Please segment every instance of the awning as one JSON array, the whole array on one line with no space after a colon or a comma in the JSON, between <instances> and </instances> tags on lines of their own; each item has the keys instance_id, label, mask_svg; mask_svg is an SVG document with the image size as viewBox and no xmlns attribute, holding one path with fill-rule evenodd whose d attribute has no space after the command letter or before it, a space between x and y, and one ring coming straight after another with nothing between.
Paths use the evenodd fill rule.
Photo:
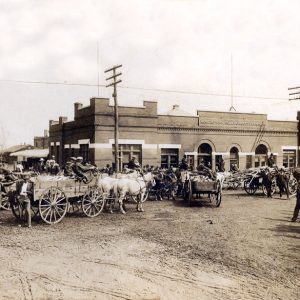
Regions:
<instances>
[{"instance_id":1,"label":"awning","mask_svg":"<svg viewBox=\"0 0 300 300\"><path fill-rule=\"evenodd\" d=\"M45 158L47 157L49 153L49 149L29 149L31 150L26 150L15 152L10 154L10 156L22 157L31 158Z\"/></svg>"}]
</instances>

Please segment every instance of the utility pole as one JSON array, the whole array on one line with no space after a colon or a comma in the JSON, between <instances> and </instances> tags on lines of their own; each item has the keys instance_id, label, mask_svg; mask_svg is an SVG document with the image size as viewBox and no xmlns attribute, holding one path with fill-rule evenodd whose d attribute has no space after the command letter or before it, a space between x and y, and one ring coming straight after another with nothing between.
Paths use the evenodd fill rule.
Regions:
<instances>
[{"instance_id":1,"label":"utility pole","mask_svg":"<svg viewBox=\"0 0 300 300\"><path fill-rule=\"evenodd\" d=\"M292 87L287 89L290 90L298 90L295 92L289 93L289 96L295 97L293 98L289 98L289 101L298 100L300 99L300 86L296 87Z\"/></svg>"},{"instance_id":2,"label":"utility pole","mask_svg":"<svg viewBox=\"0 0 300 300\"><path fill-rule=\"evenodd\" d=\"M233 62L232 53L231 55L231 69L230 67L231 73L231 108L230 106L229 111L236 111L236 110L233 105Z\"/></svg>"},{"instance_id":3,"label":"utility pole","mask_svg":"<svg viewBox=\"0 0 300 300\"><path fill-rule=\"evenodd\" d=\"M115 129L114 133L115 145L115 154L114 152L115 160L115 168L116 172L120 172L119 163L119 158L120 160L119 153L119 147L118 143L119 135L119 125L118 112L117 91L117 84L121 83L123 81L121 80L117 80L118 75L119 76L123 74L121 73L116 73L116 70L121 67L122 67L122 65L118 65L104 71L107 73L112 71L113 75L105 79L107 80L107 81L112 79L114 81L106 86L107 87L113 86L114 88L112 96L113 96L114 100L114 113Z\"/></svg>"}]
</instances>

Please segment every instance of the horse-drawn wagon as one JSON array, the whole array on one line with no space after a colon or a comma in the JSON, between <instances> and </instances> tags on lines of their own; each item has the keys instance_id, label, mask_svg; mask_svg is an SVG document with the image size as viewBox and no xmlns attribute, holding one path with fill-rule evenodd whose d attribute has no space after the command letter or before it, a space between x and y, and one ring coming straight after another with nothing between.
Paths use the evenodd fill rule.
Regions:
<instances>
[{"instance_id":1,"label":"horse-drawn wagon","mask_svg":"<svg viewBox=\"0 0 300 300\"><path fill-rule=\"evenodd\" d=\"M84 183L85 182L62 176L39 176L29 181L27 188L27 194L31 202L32 218L39 216L46 224L54 224L60 222L65 216L72 204L76 203L80 203L84 214L89 217L97 217L102 211L105 204L101 190L96 185ZM14 215L18 220L25 219L25 207L18 194L19 191L23 182L22 180L16 182L16 189L11 198L11 208Z\"/></svg>"},{"instance_id":2,"label":"horse-drawn wagon","mask_svg":"<svg viewBox=\"0 0 300 300\"><path fill-rule=\"evenodd\" d=\"M194 200L199 199L203 200L202 195L206 195L210 202L217 207L219 207L221 203L222 197L222 180L217 176L211 177L213 176L200 175L196 173L191 173L187 171L181 175L183 183L183 187L182 194L185 201L187 201L190 206Z\"/></svg>"}]
</instances>

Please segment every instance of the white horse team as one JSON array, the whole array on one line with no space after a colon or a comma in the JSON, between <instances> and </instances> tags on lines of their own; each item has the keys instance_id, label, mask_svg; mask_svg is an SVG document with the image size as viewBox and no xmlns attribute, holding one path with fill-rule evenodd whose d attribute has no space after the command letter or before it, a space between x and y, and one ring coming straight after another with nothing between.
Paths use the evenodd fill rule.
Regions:
<instances>
[{"instance_id":1,"label":"white horse team","mask_svg":"<svg viewBox=\"0 0 300 300\"><path fill-rule=\"evenodd\" d=\"M150 172L143 175L136 172L128 174L118 174L117 178L113 178L108 176L103 178L99 178L97 184L101 189L105 198L106 199L110 199L110 210L112 213L112 207L114 202L119 204L119 206L121 213L125 214L124 205L124 199L128 196L135 197L137 201L137 205L136 209L140 212L144 211L142 207L142 202L145 196L147 190L150 186L154 186L155 184L154 176ZM113 198L116 201L112 201Z\"/></svg>"}]
</instances>

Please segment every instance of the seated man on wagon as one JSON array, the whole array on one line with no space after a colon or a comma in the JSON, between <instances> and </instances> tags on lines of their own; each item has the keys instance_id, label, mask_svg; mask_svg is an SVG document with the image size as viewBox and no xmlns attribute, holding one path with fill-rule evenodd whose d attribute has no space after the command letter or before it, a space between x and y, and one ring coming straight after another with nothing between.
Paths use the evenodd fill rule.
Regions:
<instances>
[{"instance_id":1,"label":"seated man on wagon","mask_svg":"<svg viewBox=\"0 0 300 300\"><path fill-rule=\"evenodd\" d=\"M136 157L131 157L133 158L129 161L128 166L128 168L134 170L140 170L141 168L140 164L139 163L136 159Z\"/></svg>"},{"instance_id":2,"label":"seated man on wagon","mask_svg":"<svg viewBox=\"0 0 300 300\"><path fill-rule=\"evenodd\" d=\"M73 171L80 181L81 180L87 182L90 180L88 178L84 173L89 170L89 168L84 166L82 162L83 162L83 157L79 156L80 157L77 157L75 162L72 167Z\"/></svg>"},{"instance_id":3,"label":"seated man on wagon","mask_svg":"<svg viewBox=\"0 0 300 300\"><path fill-rule=\"evenodd\" d=\"M70 159L66 164L64 167L64 176L70 177L74 177L75 174L73 170L73 165L75 164L76 158L74 157L70 157Z\"/></svg>"}]
</instances>

